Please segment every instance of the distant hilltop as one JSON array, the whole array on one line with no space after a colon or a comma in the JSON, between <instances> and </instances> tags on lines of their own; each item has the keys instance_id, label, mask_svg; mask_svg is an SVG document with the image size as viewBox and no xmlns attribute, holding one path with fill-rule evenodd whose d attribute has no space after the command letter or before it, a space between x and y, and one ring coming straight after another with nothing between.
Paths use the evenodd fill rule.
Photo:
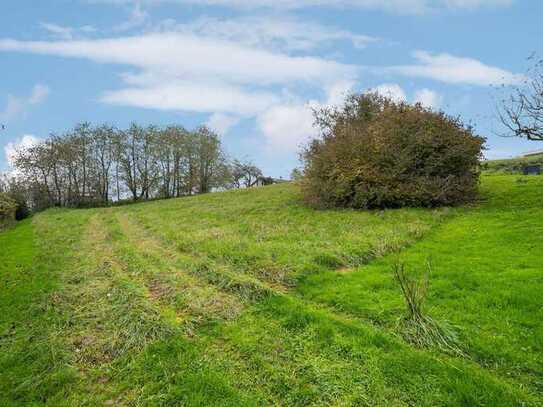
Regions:
<instances>
[{"instance_id":1,"label":"distant hilltop","mask_svg":"<svg viewBox=\"0 0 543 407\"><path fill-rule=\"evenodd\" d=\"M522 157L531 157L543 155L543 149L537 149L539 150L535 150L528 152L526 152L522 154Z\"/></svg>"}]
</instances>

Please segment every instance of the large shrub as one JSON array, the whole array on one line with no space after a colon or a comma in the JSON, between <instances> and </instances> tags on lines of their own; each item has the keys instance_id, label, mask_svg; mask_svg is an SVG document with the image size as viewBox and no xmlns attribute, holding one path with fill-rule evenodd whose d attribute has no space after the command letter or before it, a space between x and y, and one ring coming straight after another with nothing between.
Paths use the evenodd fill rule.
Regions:
<instances>
[{"instance_id":1,"label":"large shrub","mask_svg":"<svg viewBox=\"0 0 543 407\"><path fill-rule=\"evenodd\" d=\"M479 161L481 157L484 139L475 135L471 127L464 125L459 119L416 105L397 103L375 94L350 95L342 108L325 108L315 112L316 123L321 129L321 136L310 143L302 153L305 166L302 186L305 200L314 206L327 207L380 208L386 207L454 205L472 200L476 196L479 173Z\"/></svg>"},{"instance_id":2,"label":"large shrub","mask_svg":"<svg viewBox=\"0 0 543 407\"><path fill-rule=\"evenodd\" d=\"M0 193L0 230L9 226L15 222L15 217L17 206L17 204L15 200L11 198L8 194L4 193Z\"/></svg>"}]
</instances>

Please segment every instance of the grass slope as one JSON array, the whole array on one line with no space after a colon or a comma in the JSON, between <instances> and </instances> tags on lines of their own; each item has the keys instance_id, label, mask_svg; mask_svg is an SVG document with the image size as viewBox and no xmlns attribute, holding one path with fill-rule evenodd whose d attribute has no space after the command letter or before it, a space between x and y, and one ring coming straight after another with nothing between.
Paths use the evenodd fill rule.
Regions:
<instances>
[{"instance_id":1,"label":"grass slope","mask_svg":"<svg viewBox=\"0 0 543 407\"><path fill-rule=\"evenodd\" d=\"M543 166L543 153L537 155L507 159L488 160L483 162L482 165L483 172L489 174L523 174L524 168L525 166L536 165Z\"/></svg>"},{"instance_id":2,"label":"grass slope","mask_svg":"<svg viewBox=\"0 0 543 407\"><path fill-rule=\"evenodd\" d=\"M515 176L492 176L483 178L484 202L472 208L428 210L407 209L384 211L317 211L300 206L297 188L291 184L106 209L82 210L49 210L0 235L2 295L0 299L0 405L327 405L504 405L541 405L543 401L542 297L543 239L542 179L534 177L520 184ZM401 294L392 277L391 267L398 254L411 269L420 270L430 254L434 262L428 313L440 321L447 321L458 330L463 356L448 354L436 349L418 349L403 341L397 322L403 311Z\"/></svg>"}]
</instances>

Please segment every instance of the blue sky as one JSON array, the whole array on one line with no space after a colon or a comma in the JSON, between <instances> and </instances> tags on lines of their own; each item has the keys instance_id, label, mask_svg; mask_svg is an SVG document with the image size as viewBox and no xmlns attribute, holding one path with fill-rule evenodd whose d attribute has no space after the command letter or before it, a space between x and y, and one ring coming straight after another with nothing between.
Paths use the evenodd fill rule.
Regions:
<instances>
[{"instance_id":1,"label":"blue sky","mask_svg":"<svg viewBox=\"0 0 543 407\"><path fill-rule=\"evenodd\" d=\"M0 170L8 170L10 153L18 145L31 143L52 133L61 133L80 121L105 122L123 127L134 121L144 124L182 124L189 129L205 123L218 131L230 156L251 158L271 176L286 176L297 163L298 146L314 134L310 108L340 103L346 92L373 89L394 98L421 103L460 116L474 125L478 133L488 137L487 157L507 157L542 147L537 143L495 136L500 129L495 116L496 85L517 83L530 65L526 58L534 52L541 54L543 2L524 0L114 0L4 0L1 5L0 48L0 122L7 126L0 134Z\"/></svg>"}]
</instances>

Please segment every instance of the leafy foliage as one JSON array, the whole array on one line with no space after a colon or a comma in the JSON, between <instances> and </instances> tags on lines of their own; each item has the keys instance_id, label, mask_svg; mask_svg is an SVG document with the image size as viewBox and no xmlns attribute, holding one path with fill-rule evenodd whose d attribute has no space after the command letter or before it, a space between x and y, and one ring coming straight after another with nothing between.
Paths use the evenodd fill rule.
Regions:
<instances>
[{"instance_id":1,"label":"leafy foliage","mask_svg":"<svg viewBox=\"0 0 543 407\"><path fill-rule=\"evenodd\" d=\"M237 188L245 187L248 188L254 186L263 175L262 172L256 165L249 161L242 161L235 159L231 165L231 177L233 186Z\"/></svg>"},{"instance_id":2,"label":"leafy foliage","mask_svg":"<svg viewBox=\"0 0 543 407\"><path fill-rule=\"evenodd\" d=\"M403 103L397 103L376 94L349 95L343 108L325 108L315 112L316 124L322 129L322 137L312 141L303 152L305 167L303 185L305 200L314 206L327 207L380 208L385 207L419 206L428 207L463 203L475 199L478 183L478 166L484 139L475 135L470 127L466 127L459 119L450 117L441 112L434 112L417 104L413 106Z\"/></svg>"},{"instance_id":3,"label":"leafy foliage","mask_svg":"<svg viewBox=\"0 0 543 407\"><path fill-rule=\"evenodd\" d=\"M12 224L15 219L15 213L17 208L17 204L15 200L11 196L6 193L0 193L0 230Z\"/></svg>"},{"instance_id":4,"label":"leafy foliage","mask_svg":"<svg viewBox=\"0 0 543 407\"><path fill-rule=\"evenodd\" d=\"M238 180L244 180L245 186L252 186L261 172L256 166L236 162L230 164L222 147L219 136L204 125L191 132L179 126L158 127L154 126L144 127L134 124L124 131L107 125L93 126L88 123L82 123L66 133L53 136L38 144L23 148L15 153L14 164L20 175L10 182L34 211L52 207L97 207L129 199L133 201L177 197L210 192L217 189L239 186L241 182L233 183L231 179L241 165L243 170Z\"/></svg>"}]
</instances>

